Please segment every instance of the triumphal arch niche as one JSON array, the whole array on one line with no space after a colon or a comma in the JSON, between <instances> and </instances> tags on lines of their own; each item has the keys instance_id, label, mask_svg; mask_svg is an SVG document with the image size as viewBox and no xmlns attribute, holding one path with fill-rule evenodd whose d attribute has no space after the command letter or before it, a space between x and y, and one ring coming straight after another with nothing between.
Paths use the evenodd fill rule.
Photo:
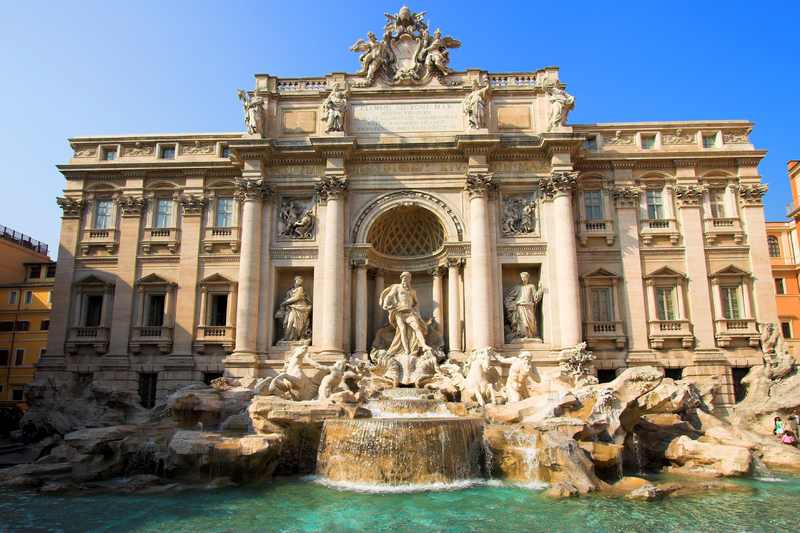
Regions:
<instances>
[{"instance_id":1,"label":"triumphal arch niche","mask_svg":"<svg viewBox=\"0 0 800 533\"><path fill-rule=\"evenodd\" d=\"M242 220L252 220L252 229L243 224L241 280L253 277L249 269L258 270L259 288L275 287L276 319L265 325L254 320L260 291L239 287L236 349L227 362L229 369L249 366L254 356L278 361L293 344L306 343L322 357L350 354L374 360L382 355L433 352L440 361L448 356L460 357L469 349L491 346L506 351L535 350L543 357L582 341L571 191L577 177L572 165L582 141L565 122L574 102L552 67L525 74L491 74L482 70L456 71L450 66L451 54L462 45L458 39L428 25L424 15L405 7L386 16L382 30L373 30L352 45L361 67L353 74L333 74L320 78L285 79L257 75L255 91L240 91L249 135L229 147L243 170L240 181L277 199L279 238L260 250L263 259L246 264L248 233L263 241L265 211L273 203L257 195L245 200ZM303 239L294 237L291 224L306 213L315 219L313 232ZM266 327L272 329L266 355L257 346L258 331ZM307 318L306 335L285 335L284 331ZM310 203L299 210L279 206L305 199ZM264 269L263 255L270 254L272 268ZM303 288L297 285L295 276L303 276Z\"/></svg>"}]
</instances>

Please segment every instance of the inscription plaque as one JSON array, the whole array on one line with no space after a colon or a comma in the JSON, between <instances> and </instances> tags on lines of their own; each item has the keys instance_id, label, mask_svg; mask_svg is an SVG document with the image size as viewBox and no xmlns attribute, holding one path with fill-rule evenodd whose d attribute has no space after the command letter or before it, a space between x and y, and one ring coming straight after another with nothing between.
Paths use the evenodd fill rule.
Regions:
<instances>
[{"instance_id":1,"label":"inscription plaque","mask_svg":"<svg viewBox=\"0 0 800 533\"><path fill-rule=\"evenodd\" d=\"M463 131L464 125L460 102L429 102L425 103L352 104L351 131L355 133L398 133L421 132L450 132Z\"/></svg>"}]
</instances>

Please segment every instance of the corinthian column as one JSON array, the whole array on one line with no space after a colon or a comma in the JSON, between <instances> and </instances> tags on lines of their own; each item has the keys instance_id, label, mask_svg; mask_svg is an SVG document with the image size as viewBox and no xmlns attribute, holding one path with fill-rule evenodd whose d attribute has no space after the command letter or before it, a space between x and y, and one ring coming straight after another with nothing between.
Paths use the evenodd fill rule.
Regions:
<instances>
[{"instance_id":1,"label":"corinthian column","mask_svg":"<svg viewBox=\"0 0 800 533\"><path fill-rule=\"evenodd\" d=\"M352 265L355 272L356 281L355 296L355 354L359 357L364 357L367 352L368 318L367 279L366 259L357 259L352 261Z\"/></svg>"},{"instance_id":2,"label":"corinthian column","mask_svg":"<svg viewBox=\"0 0 800 533\"><path fill-rule=\"evenodd\" d=\"M260 265L261 261L261 214L264 197L270 192L259 172L250 176L246 175L237 181L237 197L242 203L241 238L237 301L235 347L233 356L255 357L257 350Z\"/></svg>"},{"instance_id":3,"label":"corinthian column","mask_svg":"<svg viewBox=\"0 0 800 533\"><path fill-rule=\"evenodd\" d=\"M447 317L448 329L448 345L451 356L457 354L463 352L461 327L460 304L460 275L461 259L457 258L448 258L448 291L447 295L448 301Z\"/></svg>"},{"instance_id":4,"label":"corinthian column","mask_svg":"<svg viewBox=\"0 0 800 533\"><path fill-rule=\"evenodd\" d=\"M344 212L348 182L347 177L343 175L327 175L318 183L316 190L321 201L326 202L325 215L325 227L320 252L321 274L322 278L321 289L321 308L322 317L319 349L323 355L338 356L343 354L343 330L345 307L344 296L345 274L344 239Z\"/></svg>"},{"instance_id":5,"label":"corinthian column","mask_svg":"<svg viewBox=\"0 0 800 533\"><path fill-rule=\"evenodd\" d=\"M477 349L494 345L493 330L493 312L495 305L493 286L493 277L491 261L491 242L488 199L495 186L492 174L475 174L467 175L466 188L470 197L469 210L471 250L470 259L470 286L471 336L473 347Z\"/></svg>"},{"instance_id":6,"label":"corinthian column","mask_svg":"<svg viewBox=\"0 0 800 533\"><path fill-rule=\"evenodd\" d=\"M558 302L558 317L560 325L562 347L573 346L581 341L581 321L578 272L573 209L572 204L572 194L577 178L577 172L567 171L554 171L549 178L542 180L542 192L553 201L553 246L547 248L555 254L555 260Z\"/></svg>"}]
</instances>

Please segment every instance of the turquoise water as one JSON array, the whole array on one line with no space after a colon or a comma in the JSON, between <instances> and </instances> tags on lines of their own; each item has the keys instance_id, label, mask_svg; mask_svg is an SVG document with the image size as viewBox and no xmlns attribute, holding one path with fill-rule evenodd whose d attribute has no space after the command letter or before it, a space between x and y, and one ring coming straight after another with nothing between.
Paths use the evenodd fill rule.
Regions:
<instances>
[{"instance_id":1,"label":"turquoise water","mask_svg":"<svg viewBox=\"0 0 800 533\"><path fill-rule=\"evenodd\" d=\"M748 480L738 482L754 489L752 494L733 492L649 503L636 503L598 496L556 501L545 498L540 491L510 486L478 486L460 490L398 494L373 494L332 489L307 480L279 480L265 485L202 491L195 490L156 495L41 496L0 493L0 531L94 531L185 532L204 531L227 532L340 532L361 531L403 533L482 531L510 533L519 532L604 532L721 531L796 532L800 523L800 478L787 478L769 482Z\"/></svg>"}]
</instances>

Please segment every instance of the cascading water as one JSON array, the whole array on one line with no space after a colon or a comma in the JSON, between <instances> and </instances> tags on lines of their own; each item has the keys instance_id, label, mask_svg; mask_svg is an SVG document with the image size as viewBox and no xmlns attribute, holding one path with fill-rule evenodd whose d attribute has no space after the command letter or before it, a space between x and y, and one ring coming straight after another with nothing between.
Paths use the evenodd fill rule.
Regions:
<instances>
[{"instance_id":1,"label":"cascading water","mask_svg":"<svg viewBox=\"0 0 800 533\"><path fill-rule=\"evenodd\" d=\"M409 392L406 398L380 400L376 408L383 409L378 417L351 420L333 419L325 421L317 457L317 475L328 482L353 484L416 485L446 484L454 482L484 478L483 420L478 418L446 416L441 403L414 397L414 392ZM393 416L387 411L400 410L405 416Z\"/></svg>"}]
</instances>

